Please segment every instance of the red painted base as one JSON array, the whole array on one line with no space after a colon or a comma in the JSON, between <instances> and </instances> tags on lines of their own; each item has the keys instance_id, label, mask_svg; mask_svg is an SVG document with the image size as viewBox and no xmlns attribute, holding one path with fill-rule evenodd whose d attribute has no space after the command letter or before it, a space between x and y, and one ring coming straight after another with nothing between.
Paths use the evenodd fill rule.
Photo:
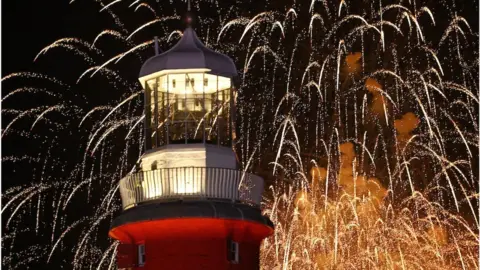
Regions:
<instances>
[{"instance_id":1,"label":"red painted base","mask_svg":"<svg viewBox=\"0 0 480 270\"><path fill-rule=\"evenodd\" d=\"M172 219L145 221L126 224L111 229L109 235L122 243L119 247L117 255L118 267L147 270L154 269L176 269L180 270L211 269L243 269L253 270L259 268L259 249L261 241L273 233L273 229L266 225L254 222L242 220L234 220L211 218L179 218ZM238 253L239 257L238 263L232 263L229 259L229 252L228 239L239 243ZM145 244L145 263L143 267L138 267L137 248L139 244Z\"/></svg>"}]
</instances>

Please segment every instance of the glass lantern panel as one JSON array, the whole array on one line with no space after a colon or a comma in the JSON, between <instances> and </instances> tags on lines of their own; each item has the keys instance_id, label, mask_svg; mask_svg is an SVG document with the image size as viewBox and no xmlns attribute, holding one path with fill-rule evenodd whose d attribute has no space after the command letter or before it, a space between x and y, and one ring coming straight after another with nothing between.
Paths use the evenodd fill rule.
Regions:
<instances>
[{"instance_id":1,"label":"glass lantern panel","mask_svg":"<svg viewBox=\"0 0 480 270\"><path fill-rule=\"evenodd\" d=\"M157 147L157 144L155 128L156 124L155 123L156 117L155 95L156 79L151 79L146 82L146 87L145 91L146 103L145 101L146 106L145 111L146 115L147 131L146 133L147 137L146 139L149 140L150 146L153 148Z\"/></svg>"},{"instance_id":2,"label":"glass lantern panel","mask_svg":"<svg viewBox=\"0 0 480 270\"><path fill-rule=\"evenodd\" d=\"M218 144L224 146L231 146L231 116L230 111L231 103L230 96L231 86L231 82L230 78L218 76L218 98L217 102L218 106L217 118L218 126Z\"/></svg>"},{"instance_id":3,"label":"glass lantern panel","mask_svg":"<svg viewBox=\"0 0 480 270\"><path fill-rule=\"evenodd\" d=\"M203 119L205 112L205 100L203 91L204 89L204 82L203 84L204 74L202 73L186 73L185 76L186 88L184 93L185 105L184 111L185 115L184 119L185 123L186 135L187 143L202 143L204 130L203 129Z\"/></svg>"},{"instance_id":4,"label":"glass lantern panel","mask_svg":"<svg viewBox=\"0 0 480 270\"><path fill-rule=\"evenodd\" d=\"M206 73L191 73L185 72L168 74L146 81L145 92L145 112L147 135L151 138L147 143L147 149L154 148L171 143L207 143L227 146L231 146L232 128L231 103L231 79Z\"/></svg>"},{"instance_id":5,"label":"glass lantern panel","mask_svg":"<svg viewBox=\"0 0 480 270\"><path fill-rule=\"evenodd\" d=\"M216 102L217 98L218 76L210 74L204 74L205 103L206 110L205 119L204 118L205 124L205 133L206 139L205 137L206 143L217 144L217 139L218 131L215 124L217 112L217 106Z\"/></svg>"},{"instance_id":6,"label":"glass lantern panel","mask_svg":"<svg viewBox=\"0 0 480 270\"><path fill-rule=\"evenodd\" d=\"M186 105L184 95L185 97L185 88L186 84L184 72L179 74L168 74L168 82L169 104L169 113L168 117L169 127L169 134L168 132L169 143L185 143L185 113Z\"/></svg>"},{"instance_id":7,"label":"glass lantern panel","mask_svg":"<svg viewBox=\"0 0 480 270\"><path fill-rule=\"evenodd\" d=\"M157 80L157 98L156 96L157 102L157 118L158 116L156 128L157 138L157 145L159 146L167 144L166 135L167 129L166 125L167 121L168 105L168 79L167 75L162 75Z\"/></svg>"}]
</instances>

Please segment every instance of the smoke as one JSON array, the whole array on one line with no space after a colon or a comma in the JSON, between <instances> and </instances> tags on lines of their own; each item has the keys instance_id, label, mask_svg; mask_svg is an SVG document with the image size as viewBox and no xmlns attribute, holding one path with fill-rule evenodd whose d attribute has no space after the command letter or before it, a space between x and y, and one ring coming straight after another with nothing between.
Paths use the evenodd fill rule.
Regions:
<instances>
[{"instance_id":1,"label":"smoke","mask_svg":"<svg viewBox=\"0 0 480 270\"><path fill-rule=\"evenodd\" d=\"M360 52L356 52L346 56L345 59L346 64L344 66L344 72L351 74L352 73L357 73L361 69L359 61L361 58L362 54Z\"/></svg>"},{"instance_id":2,"label":"smoke","mask_svg":"<svg viewBox=\"0 0 480 270\"><path fill-rule=\"evenodd\" d=\"M371 94L376 95L380 94L379 90L382 90L382 86L374 79L372 78L368 78L365 83L365 85L367 89Z\"/></svg>"},{"instance_id":3,"label":"smoke","mask_svg":"<svg viewBox=\"0 0 480 270\"><path fill-rule=\"evenodd\" d=\"M409 112L405 114L399 119L394 121L394 126L399 136L411 136L411 132L418 126L419 122L419 120L417 116L411 112Z\"/></svg>"},{"instance_id":4,"label":"smoke","mask_svg":"<svg viewBox=\"0 0 480 270\"><path fill-rule=\"evenodd\" d=\"M354 173L355 165L356 155L353 143L349 142L340 145L340 163L341 165L338 174L338 185L345 193L351 196L370 196L380 201L384 199L386 195L386 190L377 178L373 177L369 177L362 175L358 175L358 169ZM327 168L315 166L311 168L310 173L312 181L312 189L316 189L318 187L324 187L327 176ZM301 197L304 198L307 196L302 193Z\"/></svg>"},{"instance_id":5,"label":"smoke","mask_svg":"<svg viewBox=\"0 0 480 270\"><path fill-rule=\"evenodd\" d=\"M418 117L414 114L411 112L407 112L409 113L404 114L401 118L394 121L394 126L397 133L397 144L399 149L404 149L405 145L409 139L413 136L412 131L419 125L420 121Z\"/></svg>"},{"instance_id":6,"label":"smoke","mask_svg":"<svg viewBox=\"0 0 480 270\"><path fill-rule=\"evenodd\" d=\"M368 78L365 83L365 85L367 89L372 95L372 99L370 105L370 112L378 118L384 119L386 114L388 112L390 105L387 101L382 94L382 87L379 82L374 79L370 78Z\"/></svg>"}]
</instances>

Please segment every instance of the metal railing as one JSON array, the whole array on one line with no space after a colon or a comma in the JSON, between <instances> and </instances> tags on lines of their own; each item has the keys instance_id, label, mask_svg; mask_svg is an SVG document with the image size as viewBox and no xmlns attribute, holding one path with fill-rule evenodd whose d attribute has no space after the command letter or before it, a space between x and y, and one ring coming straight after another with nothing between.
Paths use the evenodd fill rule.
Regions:
<instances>
[{"instance_id":1,"label":"metal railing","mask_svg":"<svg viewBox=\"0 0 480 270\"><path fill-rule=\"evenodd\" d=\"M179 167L177 168L166 168L149 171L142 171L135 173L129 175L120 180L119 186L123 208L126 209L134 206L140 203L156 200L193 199L207 199L228 200L248 204L259 205L261 201L263 189L263 179L258 176L241 171L223 168L195 167Z\"/></svg>"}]
</instances>

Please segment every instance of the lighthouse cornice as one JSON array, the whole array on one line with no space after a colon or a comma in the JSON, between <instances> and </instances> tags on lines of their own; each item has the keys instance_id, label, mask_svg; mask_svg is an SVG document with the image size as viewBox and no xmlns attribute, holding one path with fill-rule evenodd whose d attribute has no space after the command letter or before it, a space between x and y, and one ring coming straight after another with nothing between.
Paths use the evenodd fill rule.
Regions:
<instances>
[{"instance_id":1,"label":"lighthouse cornice","mask_svg":"<svg viewBox=\"0 0 480 270\"><path fill-rule=\"evenodd\" d=\"M112 228L119 227L128 224L157 220L178 219L201 218L211 218L227 220L239 220L257 223L273 228L273 223L266 217L262 214L260 208L242 203L233 203L229 201L195 200L173 200L168 202L151 202L142 204L135 208L125 210L121 215L116 218L112 224Z\"/></svg>"}]
</instances>

